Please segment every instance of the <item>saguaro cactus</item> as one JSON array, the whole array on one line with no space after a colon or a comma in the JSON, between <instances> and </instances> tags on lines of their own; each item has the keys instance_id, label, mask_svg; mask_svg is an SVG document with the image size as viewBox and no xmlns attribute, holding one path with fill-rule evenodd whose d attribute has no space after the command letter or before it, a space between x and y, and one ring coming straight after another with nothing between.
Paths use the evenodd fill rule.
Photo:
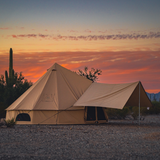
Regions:
<instances>
[{"instance_id":1,"label":"saguaro cactus","mask_svg":"<svg viewBox=\"0 0 160 160\"><path fill-rule=\"evenodd\" d=\"M10 48L9 57L9 75L8 77L8 73L6 70L5 73L6 84L9 85L9 83L12 84L13 82L14 76L13 63L13 53L12 48Z\"/></svg>"},{"instance_id":2,"label":"saguaro cactus","mask_svg":"<svg viewBox=\"0 0 160 160\"><path fill-rule=\"evenodd\" d=\"M13 75L12 76L13 72L12 74L13 70L12 72L13 68L13 53L12 48L10 48L10 52L9 61L9 78L12 79Z\"/></svg>"},{"instance_id":3,"label":"saguaro cactus","mask_svg":"<svg viewBox=\"0 0 160 160\"><path fill-rule=\"evenodd\" d=\"M9 72L5 71L5 78L7 86L8 86L9 82L8 77L8 73Z\"/></svg>"}]
</instances>

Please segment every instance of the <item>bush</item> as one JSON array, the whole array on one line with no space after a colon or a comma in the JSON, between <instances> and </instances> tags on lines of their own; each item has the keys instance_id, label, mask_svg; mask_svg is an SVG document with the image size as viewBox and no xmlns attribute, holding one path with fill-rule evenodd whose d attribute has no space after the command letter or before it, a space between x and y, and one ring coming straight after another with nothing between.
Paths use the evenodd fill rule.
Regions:
<instances>
[{"instance_id":1,"label":"bush","mask_svg":"<svg viewBox=\"0 0 160 160\"><path fill-rule=\"evenodd\" d=\"M7 126L8 127L12 127L16 124L16 120L15 122L14 118L10 119L12 120L5 120L5 122Z\"/></svg>"},{"instance_id":2,"label":"bush","mask_svg":"<svg viewBox=\"0 0 160 160\"><path fill-rule=\"evenodd\" d=\"M108 114L109 119L125 119L126 115L127 116L129 112L129 108L128 107L124 107L121 111L121 109L113 109L107 108L106 110L107 116Z\"/></svg>"},{"instance_id":3,"label":"bush","mask_svg":"<svg viewBox=\"0 0 160 160\"><path fill-rule=\"evenodd\" d=\"M108 114L109 119L125 119L127 115L130 115L134 118L132 119L137 119L139 115L139 107L135 106L126 107L126 105L122 110L120 109L111 109L107 108L106 110L107 116ZM140 112L141 116L144 115L146 115L148 111L147 108L148 107L140 107Z\"/></svg>"},{"instance_id":4,"label":"bush","mask_svg":"<svg viewBox=\"0 0 160 160\"><path fill-rule=\"evenodd\" d=\"M6 110L7 106L8 105L6 105L2 102L0 102L0 118L5 118L6 114L5 108Z\"/></svg>"},{"instance_id":5,"label":"bush","mask_svg":"<svg viewBox=\"0 0 160 160\"><path fill-rule=\"evenodd\" d=\"M106 110L107 116L108 114L109 119L125 119L125 118L127 115L131 115L134 119L137 119L139 115L139 107L135 106L131 106L129 107L125 107L121 110L122 109L115 109L107 108ZM141 116L152 114L160 114L160 102L154 101L152 101L152 105L154 105L148 109L146 108L148 107L140 107L140 112Z\"/></svg>"},{"instance_id":6,"label":"bush","mask_svg":"<svg viewBox=\"0 0 160 160\"><path fill-rule=\"evenodd\" d=\"M152 101L152 105L154 105L148 109L150 110L145 109L147 110L144 110L144 114L160 114L160 102L154 101Z\"/></svg>"},{"instance_id":7,"label":"bush","mask_svg":"<svg viewBox=\"0 0 160 160\"><path fill-rule=\"evenodd\" d=\"M129 107L130 113L129 113L133 118L134 120L138 119L139 115L139 107L135 106L131 107L133 106ZM140 116L142 116L146 115L145 111L147 110L147 107L140 107Z\"/></svg>"}]
</instances>

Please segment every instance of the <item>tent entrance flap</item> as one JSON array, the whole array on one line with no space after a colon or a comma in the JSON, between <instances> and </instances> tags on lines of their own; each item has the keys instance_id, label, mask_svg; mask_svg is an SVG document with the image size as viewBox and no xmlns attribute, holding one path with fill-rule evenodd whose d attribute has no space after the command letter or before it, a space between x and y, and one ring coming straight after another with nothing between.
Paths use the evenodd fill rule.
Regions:
<instances>
[{"instance_id":1,"label":"tent entrance flap","mask_svg":"<svg viewBox=\"0 0 160 160\"><path fill-rule=\"evenodd\" d=\"M95 121L96 119L96 114L95 107L87 107L87 121Z\"/></svg>"},{"instance_id":2,"label":"tent entrance flap","mask_svg":"<svg viewBox=\"0 0 160 160\"><path fill-rule=\"evenodd\" d=\"M86 107L86 110L85 108L86 113L84 114L86 114L85 118L86 122L103 122L101 121L105 122L108 121L108 118L105 112L104 108L100 107Z\"/></svg>"},{"instance_id":3,"label":"tent entrance flap","mask_svg":"<svg viewBox=\"0 0 160 160\"><path fill-rule=\"evenodd\" d=\"M106 120L105 114L104 113L104 109L103 111L102 107L97 107L97 116L98 120Z\"/></svg>"}]
</instances>

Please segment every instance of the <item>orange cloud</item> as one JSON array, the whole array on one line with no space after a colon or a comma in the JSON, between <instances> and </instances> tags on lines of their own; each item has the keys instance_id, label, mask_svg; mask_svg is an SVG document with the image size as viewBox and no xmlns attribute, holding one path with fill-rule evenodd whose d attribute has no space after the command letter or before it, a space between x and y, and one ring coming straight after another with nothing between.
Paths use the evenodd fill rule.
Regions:
<instances>
[{"instance_id":1,"label":"orange cloud","mask_svg":"<svg viewBox=\"0 0 160 160\"><path fill-rule=\"evenodd\" d=\"M69 32L74 33L78 33L78 31L74 30L68 30Z\"/></svg>"},{"instance_id":2,"label":"orange cloud","mask_svg":"<svg viewBox=\"0 0 160 160\"><path fill-rule=\"evenodd\" d=\"M86 65L89 69L93 68L102 69L102 74L99 78L98 82L105 83L124 83L138 81L140 80L143 84L145 89L148 91L160 91L160 74L159 76L160 70L160 51L135 51L131 52L37 52L27 53L23 52L17 53L13 55L14 61L13 63L15 71L18 72L22 71L25 78L34 82L40 78L54 63L58 63L63 66L73 71L77 71L79 69L83 69ZM0 74L4 75L4 71L8 69L8 63L9 59L8 57L8 53L0 54Z\"/></svg>"},{"instance_id":3,"label":"orange cloud","mask_svg":"<svg viewBox=\"0 0 160 160\"><path fill-rule=\"evenodd\" d=\"M85 32L89 33L93 33L94 32L88 29L86 29Z\"/></svg>"},{"instance_id":4,"label":"orange cloud","mask_svg":"<svg viewBox=\"0 0 160 160\"><path fill-rule=\"evenodd\" d=\"M6 27L2 28L0 28L2 30L7 30L12 28Z\"/></svg>"}]
</instances>

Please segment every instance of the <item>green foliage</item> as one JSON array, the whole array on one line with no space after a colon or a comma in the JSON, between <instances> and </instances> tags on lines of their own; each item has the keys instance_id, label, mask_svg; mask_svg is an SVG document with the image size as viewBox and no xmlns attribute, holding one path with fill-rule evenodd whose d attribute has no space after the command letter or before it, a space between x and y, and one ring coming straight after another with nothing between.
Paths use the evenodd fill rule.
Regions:
<instances>
[{"instance_id":1,"label":"green foliage","mask_svg":"<svg viewBox=\"0 0 160 160\"><path fill-rule=\"evenodd\" d=\"M139 107L137 106L130 106L129 109L129 115L131 115L134 119L138 119L139 113ZM140 107L140 115L142 115L140 116L145 115L145 110L147 110L147 107Z\"/></svg>"},{"instance_id":2,"label":"green foliage","mask_svg":"<svg viewBox=\"0 0 160 160\"><path fill-rule=\"evenodd\" d=\"M4 77L5 76L1 75L0 80L0 102L4 102L3 101L4 96L3 96L5 89L5 84Z\"/></svg>"},{"instance_id":3,"label":"green foliage","mask_svg":"<svg viewBox=\"0 0 160 160\"><path fill-rule=\"evenodd\" d=\"M32 84L33 83L29 82L25 79L24 78L21 72L19 73L15 73L13 79L12 78L12 82L8 82L10 83L9 85L5 85L4 98L4 103L8 105L6 106L8 106L13 103L16 99L26 91Z\"/></svg>"},{"instance_id":4,"label":"green foliage","mask_svg":"<svg viewBox=\"0 0 160 160\"><path fill-rule=\"evenodd\" d=\"M5 108L6 110L7 107L8 106L3 103L5 102L0 102L0 118L4 118L6 114Z\"/></svg>"},{"instance_id":5,"label":"green foliage","mask_svg":"<svg viewBox=\"0 0 160 160\"><path fill-rule=\"evenodd\" d=\"M132 119L137 119L139 115L139 107L135 106L126 107L126 105L122 110L118 109L113 109L107 108L106 110L107 116L108 114L109 119L126 119L124 118L128 115L130 115L134 118ZM147 107L140 107L140 115L142 116L152 114L160 114L160 102L154 101L152 102L153 106L148 109Z\"/></svg>"},{"instance_id":6,"label":"green foliage","mask_svg":"<svg viewBox=\"0 0 160 160\"><path fill-rule=\"evenodd\" d=\"M137 118L139 114L139 107L135 106L137 107L129 107L130 113L130 114L134 119L138 119ZM140 109L142 109L141 107ZM141 113L141 110L140 111Z\"/></svg>"},{"instance_id":7,"label":"green foliage","mask_svg":"<svg viewBox=\"0 0 160 160\"><path fill-rule=\"evenodd\" d=\"M107 108L106 110L107 116L108 114L109 119L123 119L127 116L129 112L129 108L128 107L124 107L121 111L121 109L115 109Z\"/></svg>"},{"instance_id":8,"label":"green foliage","mask_svg":"<svg viewBox=\"0 0 160 160\"><path fill-rule=\"evenodd\" d=\"M28 82L24 77L22 74L22 72L19 73L15 73L13 67L13 53L12 48L10 48L9 65L9 77L7 71L5 71L5 80L3 75L1 75L0 80L0 118L3 117L5 117L5 109L10 105L20 96L32 85L32 82Z\"/></svg>"},{"instance_id":9,"label":"green foliage","mask_svg":"<svg viewBox=\"0 0 160 160\"><path fill-rule=\"evenodd\" d=\"M6 71L5 70L5 75L6 85L8 86L12 86L14 83L14 75L13 62L13 52L11 47L10 49L9 61L9 75L8 77L8 72Z\"/></svg>"},{"instance_id":10,"label":"green foliage","mask_svg":"<svg viewBox=\"0 0 160 160\"><path fill-rule=\"evenodd\" d=\"M6 108L10 105L26 91L32 84L32 82L28 82L28 80L24 79L24 77L21 72L19 73L15 73L12 79L12 81L9 81L7 85L7 83L4 79L4 77L5 76L1 75L0 80L0 117L4 117L5 111Z\"/></svg>"},{"instance_id":11,"label":"green foliage","mask_svg":"<svg viewBox=\"0 0 160 160\"><path fill-rule=\"evenodd\" d=\"M160 102L156 101L152 101L152 105L154 105L148 109L150 110L146 109L145 108L144 113L147 114L160 114Z\"/></svg>"},{"instance_id":12,"label":"green foliage","mask_svg":"<svg viewBox=\"0 0 160 160\"><path fill-rule=\"evenodd\" d=\"M77 74L86 78L92 81L93 82L94 82L98 80L98 76L101 75L102 71L100 69L96 69L92 68L90 69L92 70L88 71L88 67L86 67L85 66L84 71L80 70L79 69L77 73L76 71Z\"/></svg>"},{"instance_id":13,"label":"green foliage","mask_svg":"<svg viewBox=\"0 0 160 160\"><path fill-rule=\"evenodd\" d=\"M10 48L10 52L9 61L9 78L11 82L14 75L13 64L13 53L12 48Z\"/></svg>"},{"instance_id":14,"label":"green foliage","mask_svg":"<svg viewBox=\"0 0 160 160\"><path fill-rule=\"evenodd\" d=\"M12 120L5 120L5 122L7 126L8 127L12 127L16 124L16 120L15 122L14 118L10 119Z\"/></svg>"},{"instance_id":15,"label":"green foliage","mask_svg":"<svg viewBox=\"0 0 160 160\"><path fill-rule=\"evenodd\" d=\"M6 72L5 70L5 75L6 85L9 85L8 74L7 70Z\"/></svg>"}]
</instances>

